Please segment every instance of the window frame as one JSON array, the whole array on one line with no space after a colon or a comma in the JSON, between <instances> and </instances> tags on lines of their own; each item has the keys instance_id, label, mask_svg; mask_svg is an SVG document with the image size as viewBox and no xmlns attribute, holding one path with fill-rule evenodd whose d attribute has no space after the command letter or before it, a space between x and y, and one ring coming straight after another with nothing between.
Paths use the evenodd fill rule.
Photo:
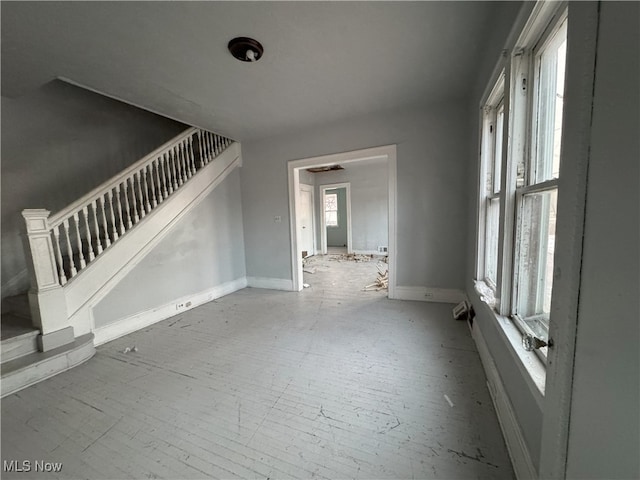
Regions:
<instances>
[{"instance_id":1,"label":"window frame","mask_svg":"<svg viewBox=\"0 0 640 480\"><path fill-rule=\"evenodd\" d=\"M475 287L482 301L492 308L499 323L504 326L503 321L509 321L521 334L533 333L526 323L517 315L517 275L522 217L521 212L525 196L538 192L558 191L558 177L530 184L529 179L535 179L533 172L533 153L537 132L533 130L534 123L535 90L534 85L536 54L543 51L559 30L568 24L568 2L540 2L534 8L512 50L503 52L503 57L494 71L501 72L493 76L481 103L480 132L479 192ZM492 285L486 278L486 236L488 225L486 184L487 158L485 107L495 105L495 91L503 76L504 80L504 105L505 111L503 135L501 188L499 193L500 209L498 243L497 285ZM547 348L534 351L544 368ZM524 184L518 184L518 174L524 168ZM562 121L562 134L564 134L564 111ZM564 86L566 90L566 69ZM564 143L560 140L561 150Z\"/></svg>"},{"instance_id":2,"label":"window frame","mask_svg":"<svg viewBox=\"0 0 640 480\"><path fill-rule=\"evenodd\" d=\"M489 210L491 201L497 200L499 208L502 209L503 173L503 165L505 158L505 136L508 119L506 80L506 71L502 69L486 99L483 103L481 119L480 173L481 183L480 194L479 237L477 277L483 284L488 301L495 307L500 274L500 220L501 212L498 213L498 231L497 248L495 262L495 280L489 277L487 261L488 253ZM500 155L497 155L498 119L500 108L503 112L501 137Z\"/></svg>"},{"instance_id":3,"label":"window frame","mask_svg":"<svg viewBox=\"0 0 640 480\"><path fill-rule=\"evenodd\" d=\"M339 212L338 203L338 193L325 193L324 197L323 212L324 217L325 221L325 228L339 228L340 224ZM335 197L335 206L336 206L335 210L327 210L327 199L331 197ZM336 218L335 224L328 222L327 217L327 212L335 212Z\"/></svg>"}]
</instances>

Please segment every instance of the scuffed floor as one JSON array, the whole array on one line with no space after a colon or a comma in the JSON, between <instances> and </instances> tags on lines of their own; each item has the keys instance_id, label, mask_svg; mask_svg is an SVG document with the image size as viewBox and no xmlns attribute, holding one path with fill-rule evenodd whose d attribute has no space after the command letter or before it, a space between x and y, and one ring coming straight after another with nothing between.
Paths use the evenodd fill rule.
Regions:
<instances>
[{"instance_id":1,"label":"scuffed floor","mask_svg":"<svg viewBox=\"0 0 640 480\"><path fill-rule=\"evenodd\" d=\"M387 300L385 292L361 291L377 275L376 262L332 262L327 259L325 267L304 276L310 287L298 293L251 289L243 290L97 348L97 355L88 363L2 400L2 461L31 461L30 473L3 473L2 478L306 478L415 479L514 478L485 382L480 362L466 324L451 319L451 305ZM34 473L34 461L62 462L60 473Z\"/></svg>"}]
</instances>

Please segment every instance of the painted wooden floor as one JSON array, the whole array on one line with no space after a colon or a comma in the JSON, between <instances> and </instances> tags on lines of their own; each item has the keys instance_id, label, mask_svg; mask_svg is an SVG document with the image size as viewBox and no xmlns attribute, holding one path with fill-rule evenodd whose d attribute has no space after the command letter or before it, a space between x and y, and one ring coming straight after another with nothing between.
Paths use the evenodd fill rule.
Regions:
<instances>
[{"instance_id":1,"label":"painted wooden floor","mask_svg":"<svg viewBox=\"0 0 640 480\"><path fill-rule=\"evenodd\" d=\"M304 278L312 286L299 293L246 289L97 348L96 356L85 364L2 400L2 467L13 460L30 462L30 473L3 472L2 478L89 478L93 479L146 478L256 478L461 479L465 478L514 479L477 354L466 324L451 319L451 305L386 300L383 292L362 292L356 287L376 272L375 263L327 262L325 268ZM62 463L61 472L35 473L36 461ZM138 351L123 352L134 345Z\"/></svg>"}]
</instances>

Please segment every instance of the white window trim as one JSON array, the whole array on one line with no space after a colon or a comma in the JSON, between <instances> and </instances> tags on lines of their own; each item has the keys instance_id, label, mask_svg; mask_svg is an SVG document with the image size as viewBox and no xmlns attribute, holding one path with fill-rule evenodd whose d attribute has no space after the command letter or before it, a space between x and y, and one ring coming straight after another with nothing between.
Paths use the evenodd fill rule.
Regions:
<instances>
[{"instance_id":1,"label":"white window trim","mask_svg":"<svg viewBox=\"0 0 640 480\"><path fill-rule=\"evenodd\" d=\"M502 203L501 194L503 190L504 164L506 153L504 147L502 151L501 182L499 193L487 193L485 186L488 169L493 169L495 143L488 147L486 131L492 122L487 115L492 115L501 104L504 109L503 134L503 145L508 121L508 111L506 71L505 65L496 77L491 90L485 95L485 99L481 102L480 115L480 177L481 186L478 199L479 204L476 278L481 286L482 295L490 306L494 307L498 305L499 301L496 295L500 279L500 232L498 242L498 264L496 284L494 285L487 281L486 266L486 248L487 212L488 200L495 198L500 198L500 208L502 212ZM495 180L492 176L492 185ZM490 149L491 153L487 155Z\"/></svg>"},{"instance_id":2,"label":"white window trim","mask_svg":"<svg viewBox=\"0 0 640 480\"><path fill-rule=\"evenodd\" d=\"M519 339L524 331L512 315L514 298L515 267L517 194L530 193L558 188L558 179L549 180L538 184L516 189L517 164L514 159L527 158L530 153L529 139L532 95L528 93L528 82L531 65L531 53L557 30L567 16L567 2L538 2L533 9L509 56L507 51L494 71L500 72L492 78L485 94L481 103L479 148L482 156L485 138L483 132L485 125L484 105L489 105L498 84L500 75L504 74L504 105L505 111L503 141L500 199L500 219L498 261L498 280L495 290L485 282L485 239L486 217L485 199L486 163L481 155L479 166L478 234L476 245L476 273L475 290L481 301L491 308L496 321L516 352L537 390L544 396L546 357L538 352L525 352Z\"/></svg>"}]
</instances>

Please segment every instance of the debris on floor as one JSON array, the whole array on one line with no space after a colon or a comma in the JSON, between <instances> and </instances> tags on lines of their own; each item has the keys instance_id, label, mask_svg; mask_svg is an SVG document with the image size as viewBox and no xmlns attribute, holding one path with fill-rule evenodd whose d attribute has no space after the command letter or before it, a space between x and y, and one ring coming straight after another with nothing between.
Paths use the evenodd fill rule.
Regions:
<instances>
[{"instance_id":1,"label":"debris on floor","mask_svg":"<svg viewBox=\"0 0 640 480\"><path fill-rule=\"evenodd\" d=\"M305 288L310 288L310 284L306 283L304 283L303 286Z\"/></svg>"},{"instance_id":2,"label":"debris on floor","mask_svg":"<svg viewBox=\"0 0 640 480\"><path fill-rule=\"evenodd\" d=\"M303 270L303 272L307 273L312 274L316 273L316 268L314 267L304 267Z\"/></svg>"},{"instance_id":3,"label":"debris on floor","mask_svg":"<svg viewBox=\"0 0 640 480\"><path fill-rule=\"evenodd\" d=\"M126 347L123 351L123 353L136 352L138 351L137 346L132 346L134 347Z\"/></svg>"},{"instance_id":4,"label":"debris on floor","mask_svg":"<svg viewBox=\"0 0 640 480\"><path fill-rule=\"evenodd\" d=\"M371 261L374 257L373 255L355 254L352 253L348 254L330 255L330 260L342 262L343 261L368 262Z\"/></svg>"},{"instance_id":5,"label":"debris on floor","mask_svg":"<svg viewBox=\"0 0 640 480\"><path fill-rule=\"evenodd\" d=\"M373 291L371 290L379 291L388 289L388 284L389 280L388 269L386 269L379 264L377 265L378 271L378 277L375 283L365 286L363 290L366 291Z\"/></svg>"}]
</instances>

